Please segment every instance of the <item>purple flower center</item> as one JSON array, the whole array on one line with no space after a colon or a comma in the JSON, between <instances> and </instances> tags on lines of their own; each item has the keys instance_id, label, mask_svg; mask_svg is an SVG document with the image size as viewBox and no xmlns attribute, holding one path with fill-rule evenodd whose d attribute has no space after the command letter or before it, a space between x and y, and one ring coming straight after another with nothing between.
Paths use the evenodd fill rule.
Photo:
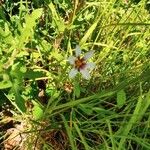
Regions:
<instances>
[{"instance_id":1,"label":"purple flower center","mask_svg":"<svg viewBox=\"0 0 150 150\"><path fill-rule=\"evenodd\" d=\"M86 62L84 58L77 57L75 61L75 68L79 71L85 68L86 64Z\"/></svg>"}]
</instances>

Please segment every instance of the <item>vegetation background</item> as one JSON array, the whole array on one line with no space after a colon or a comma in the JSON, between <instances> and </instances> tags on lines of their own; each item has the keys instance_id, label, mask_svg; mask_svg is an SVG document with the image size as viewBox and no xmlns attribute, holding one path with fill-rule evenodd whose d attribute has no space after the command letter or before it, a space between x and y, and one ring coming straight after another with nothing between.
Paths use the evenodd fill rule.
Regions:
<instances>
[{"instance_id":1,"label":"vegetation background","mask_svg":"<svg viewBox=\"0 0 150 150\"><path fill-rule=\"evenodd\" d=\"M131 150L150 150L150 62L150 0L144 0L72 0L0 0L0 112L0 133L1 149L14 149L16 148L24 150L36 149L51 150ZM90 80L86 80L79 75L72 79L69 78L68 74L72 67L67 60L69 56L74 55L75 46L79 44L83 53L93 50L95 51L94 56L92 59L96 66L94 70L90 72L91 76Z\"/></svg>"}]
</instances>

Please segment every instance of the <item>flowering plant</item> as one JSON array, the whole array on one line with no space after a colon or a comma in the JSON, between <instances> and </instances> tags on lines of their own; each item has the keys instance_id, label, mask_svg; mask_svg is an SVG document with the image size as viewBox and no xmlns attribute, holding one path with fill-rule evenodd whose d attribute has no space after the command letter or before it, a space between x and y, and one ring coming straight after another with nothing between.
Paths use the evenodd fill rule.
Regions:
<instances>
[{"instance_id":1,"label":"flowering plant","mask_svg":"<svg viewBox=\"0 0 150 150\"><path fill-rule=\"evenodd\" d=\"M70 56L68 59L69 63L74 66L73 67L70 71L69 74L70 79L71 78L75 77L78 72L80 72L82 74L83 78L88 79L90 79L90 75L89 71L93 70L95 67L95 63L91 62L88 62L88 58L89 59L93 56L94 52L93 50L86 53L85 54L83 57L81 54L81 50L78 44L75 49L75 56Z\"/></svg>"}]
</instances>

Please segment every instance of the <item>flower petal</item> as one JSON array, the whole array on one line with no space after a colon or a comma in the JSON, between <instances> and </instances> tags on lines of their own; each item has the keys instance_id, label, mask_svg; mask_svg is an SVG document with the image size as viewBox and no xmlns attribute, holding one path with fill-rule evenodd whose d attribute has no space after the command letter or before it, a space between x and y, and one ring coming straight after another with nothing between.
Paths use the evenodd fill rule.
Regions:
<instances>
[{"instance_id":1,"label":"flower petal","mask_svg":"<svg viewBox=\"0 0 150 150\"><path fill-rule=\"evenodd\" d=\"M90 51L86 53L85 52L84 59L86 60L92 57L94 53L94 50L93 50L91 51Z\"/></svg>"},{"instance_id":2,"label":"flower petal","mask_svg":"<svg viewBox=\"0 0 150 150\"><path fill-rule=\"evenodd\" d=\"M73 69L70 70L69 74L69 78L71 78L75 77L78 72L78 70L77 70L73 68Z\"/></svg>"},{"instance_id":3,"label":"flower petal","mask_svg":"<svg viewBox=\"0 0 150 150\"><path fill-rule=\"evenodd\" d=\"M90 79L90 75L87 69L81 69L80 71L83 77L83 78L88 79Z\"/></svg>"},{"instance_id":4,"label":"flower petal","mask_svg":"<svg viewBox=\"0 0 150 150\"><path fill-rule=\"evenodd\" d=\"M81 55L81 50L79 45L77 45L75 49L75 54L77 57Z\"/></svg>"},{"instance_id":5,"label":"flower petal","mask_svg":"<svg viewBox=\"0 0 150 150\"><path fill-rule=\"evenodd\" d=\"M86 68L91 71L92 70L95 68L95 63L91 62L89 62L87 63L85 68Z\"/></svg>"},{"instance_id":6,"label":"flower petal","mask_svg":"<svg viewBox=\"0 0 150 150\"><path fill-rule=\"evenodd\" d=\"M68 59L69 63L73 65L75 64L75 61L76 57L72 56L71 55Z\"/></svg>"}]
</instances>

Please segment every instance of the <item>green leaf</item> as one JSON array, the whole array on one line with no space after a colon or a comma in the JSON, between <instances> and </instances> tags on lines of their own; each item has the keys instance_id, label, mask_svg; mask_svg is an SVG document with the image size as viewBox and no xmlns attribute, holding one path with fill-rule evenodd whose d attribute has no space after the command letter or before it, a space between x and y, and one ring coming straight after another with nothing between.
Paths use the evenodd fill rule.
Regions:
<instances>
[{"instance_id":1,"label":"green leaf","mask_svg":"<svg viewBox=\"0 0 150 150\"><path fill-rule=\"evenodd\" d=\"M75 130L76 130L80 138L82 143L83 143L84 147L85 150L90 150L91 149L88 144L85 137L84 136L81 131L80 128L76 122L73 122Z\"/></svg>"},{"instance_id":2,"label":"green leaf","mask_svg":"<svg viewBox=\"0 0 150 150\"><path fill-rule=\"evenodd\" d=\"M9 75L1 70L0 79L0 89L4 89L12 87L12 82L10 80Z\"/></svg>"},{"instance_id":3,"label":"green leaf","mask_svg":"<svg viewBox=\"0 0 150 150\"><path fill-rule=\"evenodd\" d=\"M12 45L14 44L14 37L13 37L11 32L7 23L5 21L4 28L0 28L0 38L4 40L5 43Z\"/></svg>"},{"instance_id":4,"label":"green leaf","mask_svg":"<svg viewBox=\"0 0 150 150\"><path fill-rule=\"evenodd\" d=\"M4 94L2 90L0 90L0 106L2 106L6 101L7 103L7 98Z\"/></svg>"},{"instance_id":5,"label":"green leaf","mask_svg":"<svg viewBox=\"0 0 150 150\"><path fill-rule=\"evenodd\" d=\"M22 82L23 77L26 71L27 70L25 65L19 62L16 63L12 65L12 68L11 73L10 71L12 77L17 79L18 81Z\"/></svg>"},{"instance_id":6,"label":"green leaf","mask_svg":"<svg viewBox=\"0 0 150 150\"><path fill-rule=\"evenodd\" d=\"M80 96L80 87L79 83L75 81L74 86L74 93L77 98L81 97Z\"/></svg>"},{"instance_id":7,"label":"green leaf","mask_svg":"<svg viewBox=\"0 0 150 150\"><path fill-rule=\"evenodd\" d=\"M115 112L108 110L107 110L103 108L97 107L93 107L92 110L99 114L106 115L111 115L115 114Z\"/></svg>"},{"instance_id":8,"label":"green leaf","mask_svg":"<svg viewBox=\"0 0 150 150\"><path fill-rule=\"evenodd\" d=\"M15 93L15 102L18 107L19 110L24 113L26 112L25 101L24 100L19 93Z\"/></svg>"},{"instance_id":9,"label":"green leaf","mask_svg":"<svg viewBox=\"0 0 150 150\"><path fill-rule=\"evenodd\" d=\"M132 128L134 127L135 129L135 123L140 122L140 121L143 117L148 108L149 108L150 104L150 89L143 100L142 96L143 97L142 93L139 97L137 101L137 103L133 113L131 116L131 117L127 124L126 124L120 128L119 132L117 132L121 135L125 135L121 137L118 147L118 149L122 149L123 145L123 143L125 143L127 136ZM142 105L144 104L145 106Z\"/></svg>"},{"instance_id":10,"label":"green leaf","mask_svg":"<svg viewBox=\"0 0 150 150\"><path fill-rule=\"evenodd\" d=\"M27 43L30 37L32 37L33 33L32 31L36 24L36 20L42 15L42 11L44 10L41 9L37 9L33 11L32 14L28 15L28 14L26 15L25 20L24 28L22 28L20 32L21 32L21 36L19 36L19 43L18 47L21 48L22 48L23 45Z\"/></svg>"},{"instance_id":11,"label":"green leaf","mask_svg":"<svg viewBox=\"0 0 150 150\"><path fill-rule=\"evenodd\" d=\"M65 117L61 114L62 119L65 127L66 129L66 131L68 135L68 137L71 147L72 150L77 150L75 143L74 136L73 137L73 132L72 128L68 125L68 122Z\"/></svg>"},{"instance_id":12,"label":"green leaf","mask_svg":"<svg viewBox=\"0 0 150 150\"><path fill-rule=\"evenodd\" d=\"M84 113L88 115L92 115L93 111L92 106L88 104L79 104L79 106L78 106Z\"/></svg>"},{"instance_id":13,"label":"green leaf","mask_svg":"<svg viewBox=\"0 0 150 150\"><path fill-rule=\"evenodd\" d=\"M6 18L6 14L3 7L2 8L2 4L1 3L0 10L0 19L2 19L6 22L7 21Z\"/></svg>"},{"instance_id":14,"label":"green leaf","mask_svg":"<svg viewBox=\"0 0 150 150\"><path fill-rule=\"evenodd\" d=\"M59 52L55 50L55 52L54 50L51 54L52 58L53 56L57 61L61 61L65 59L64 58L61 53L60 55L60 52Z\"/></svg>"},{"instance_id":15,"label":"green leaf","mask_svg":"<svg viewBox=\"0 0 150 150\"><path fill-rule=\"evenodd\" d=\"M120 108L125 104L126 100L126 94L124 90L123 89L118 92L117 93L117 106Z\"/></svg>"},{"instance_id":16,"label":"green leaf","mask_svg":"<svg viewBox=\"0 0 150 150\"><path fill-rule=\"evenodd\" d=\"M56 9L52 2L49 4L50 11L51 9L52 16L54 23L57 28L59 32L64 32L64 31L66 27L64 23L59 14L58 14Z\"/></svg>"},{"instance_id":17,"label":"green leaf","mask_svg":"<svg viewBox=\"0 0 150 150\"><path fill-rule=\"evenodd\" d=\"M90 37L94 30L95 30L100 18L98 18L90 27L82 38L80 42L80 46L84 45L86 42Z\"/></svg>"},{"instance_id":18,"label":"green leaf","mask_svg":"<svg viewBox=\"0 0 150 150\"><path fill-rule=\"evenodd\" d=\"M116 115L116 113L108 109L105 109L101 106L97 107L90 108L93 110L94 114L96 113L98 119L101 120L102 118L106 118L108 116Z\"/></svg>"},{"instance_id":19,"label":"green leaf","mask_svg":"<svg viewBox=\"0 0 150 150\"><path fill-rule=\"evenodd\" d=\"M26 111L25 102L20 93L20 88L19 84L17 80L14 80L14 82L12 88L13 91L15 95L15 102L17 106L17 108L21 113L25 113Z\"/></svg>"},{"instance_id":20,"label":"green leaf","mask_svg":"<svg viewBox=\"0 0 150 150\"><path fill-rule=\"evenodd\" d=\"M30 70L26 71L26 72L24 76L26 78L34 80L34 79L38 78L45 77L45 73L43 71L39 71Z\"/></svg>"},{"instance_id":21,"label":"green leaf","mask_svg":"<svg viewBox=\"0 0 150 150\"><path fill-rule=\"evenodd\" d=\"M0 89L4 89L12 87L12 85L11 81L3 81L1 82L0 83Z\"/></svg>"},{"instance_id":22,"label":"green leaf","mask_svg":"<svg viewBox=\"0 0 150 150\"><path fill-rule=\"evenodd\" d=\"M34 102L34 106L32 111L34 119L36 120L40 120L43 116L44 112L43 114L43 110L41 106L39 105L41 104L39 104L34 101L33 104Z\"/></svg>"}]
</instances>

